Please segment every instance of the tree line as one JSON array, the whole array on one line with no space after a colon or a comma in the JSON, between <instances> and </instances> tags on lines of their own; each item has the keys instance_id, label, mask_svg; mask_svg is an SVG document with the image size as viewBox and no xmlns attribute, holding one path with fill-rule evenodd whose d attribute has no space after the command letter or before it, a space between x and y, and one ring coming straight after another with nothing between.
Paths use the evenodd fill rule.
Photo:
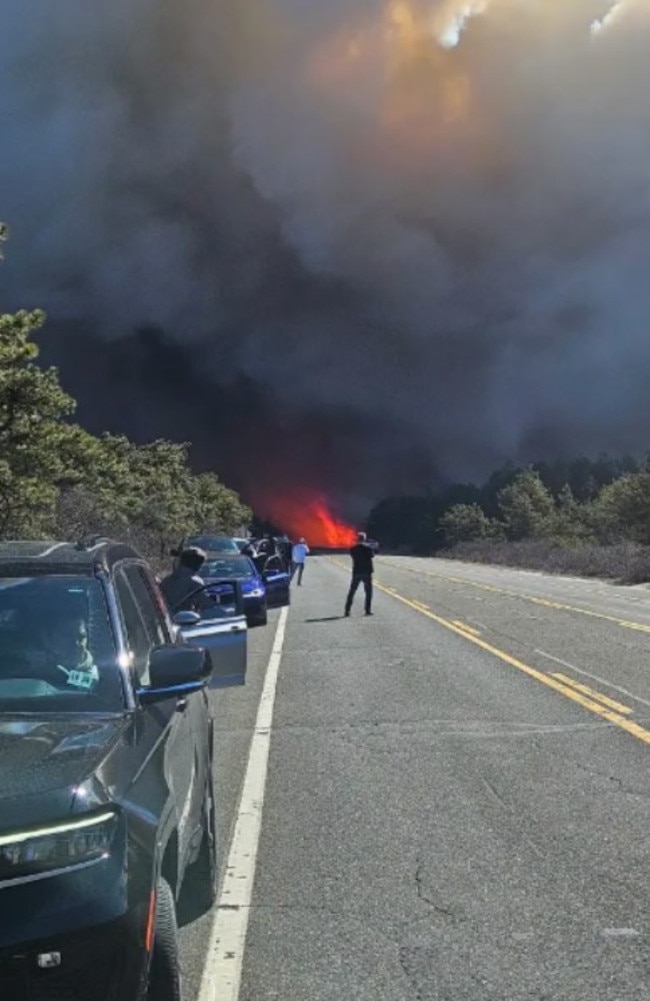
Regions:
<instances>
[{"instance_id":1,"label":"tree line","mask_svg":"<svg viewBox=\"0 0 650 1001\"><path fill-rule=\"evenodd\" d=\"M640 461L630 456L615 458L602 455L596 459L582 457L575 460L537 463L523 468L510 463L493 473L484 485L454 484L437 495L387 498L374 507L368 519L368 531L388 548L430 553L469 543L499 543L546 542L556 547L611 546L627 543L650 547L650 460Z\"/></svg>"},{"instance_id":2,"label":"tree line","mask_svg":"<svg viewBox=\"0 0 650 1001\"><path fill-rule=\"evenodd\" d=\"M91 534L111 535L134 544L156 562L166 557L170 547L188 532L236 533L253 515L235 492L225 486L214 472L195 474L189 464L189 445L161 439L138 445L124 435L104 434L95 437L74 421L76 402L62 387L56 367L43 368L38 364L39 350L33 338L46 320L42 310L24 311L0 315L0 538L76 539ZM0 242L6 239L6 229L0 226Z\"/></svg>"}]
</instances>

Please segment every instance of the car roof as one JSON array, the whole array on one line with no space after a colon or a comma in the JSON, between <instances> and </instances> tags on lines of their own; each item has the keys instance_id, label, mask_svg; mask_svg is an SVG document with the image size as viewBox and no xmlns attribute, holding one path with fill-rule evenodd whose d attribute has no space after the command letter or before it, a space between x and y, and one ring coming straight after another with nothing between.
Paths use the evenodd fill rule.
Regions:
<instances>
[{"instance_id":1,"label":"car roof","mask_svg":"<svg viewBox=\"0 0 650 1001\"><path fill-rule=\"evenodd\" d=\"M38 574L74 574L79 575L92 574L99 570L110 571L114 565L126 559L142 561L142 556L130 546L102 537L93 537L76 543L67 541L47 540L13 540L0 542L0 576L28 576Z\"/></svg>"}]
</instances>

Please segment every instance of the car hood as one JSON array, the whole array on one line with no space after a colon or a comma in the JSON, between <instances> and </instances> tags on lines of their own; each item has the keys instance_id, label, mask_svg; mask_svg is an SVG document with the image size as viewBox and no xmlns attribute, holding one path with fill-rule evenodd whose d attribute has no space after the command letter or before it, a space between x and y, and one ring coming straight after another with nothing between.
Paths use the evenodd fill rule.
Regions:
<instances>
[{"instance_id":1,"label":"car hood","mask_svg":"<svg viewBox=\"0 0 650 1001\"><path fill-rule=\"evenodd\" d=\"M101 764L120 738L129 722L123 717L93 717L74 715L64 717L20 715L0 717L0 817L11 818L12 827L21 816L22 822L29 822L34 804L38 804L39 820L51 812L59 816L62 809L70 810L76 789L90 775L100 770Z\"/></svg>"}]
</instances>

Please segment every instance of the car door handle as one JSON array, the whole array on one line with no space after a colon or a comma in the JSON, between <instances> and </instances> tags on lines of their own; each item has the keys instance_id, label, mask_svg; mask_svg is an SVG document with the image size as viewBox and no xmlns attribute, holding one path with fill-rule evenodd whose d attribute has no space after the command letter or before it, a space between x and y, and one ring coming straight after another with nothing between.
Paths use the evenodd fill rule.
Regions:
<instances>
[{"instance_id":1,"label":"car door handle","mask_svg":"<svg viewBox=\"0 0 650 1001\"><path fill-rule=\"evenodd\" d=\"M177 700L176 707L176 712L182 713L186 710L188 703L187 698L182 698Z\"/></svg>"}]
</instances>

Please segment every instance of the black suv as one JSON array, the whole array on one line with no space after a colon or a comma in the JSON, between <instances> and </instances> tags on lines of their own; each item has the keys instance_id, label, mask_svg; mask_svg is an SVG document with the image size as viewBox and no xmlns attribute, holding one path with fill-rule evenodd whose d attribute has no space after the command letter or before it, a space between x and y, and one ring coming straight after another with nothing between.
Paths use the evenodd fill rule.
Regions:
<instances>
[{"instance_id":1,"label":"black suv","mask_svg":"<svg viewBox=\"0 0 650 1001\"><path fill-rule=\"evenodd\" d=\"M133 548L104 540L84 544L19 542L0 544L0 998L4 1001L177 1001L180 997L175 909L182 890L196 912L211 906L216 893L215 811L212 781L213 738L206 688L213 662L205 649L187 643L172 622L151 569Z\"/></svg>"}]
</instances>

